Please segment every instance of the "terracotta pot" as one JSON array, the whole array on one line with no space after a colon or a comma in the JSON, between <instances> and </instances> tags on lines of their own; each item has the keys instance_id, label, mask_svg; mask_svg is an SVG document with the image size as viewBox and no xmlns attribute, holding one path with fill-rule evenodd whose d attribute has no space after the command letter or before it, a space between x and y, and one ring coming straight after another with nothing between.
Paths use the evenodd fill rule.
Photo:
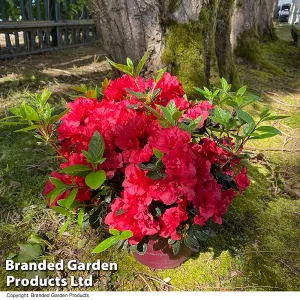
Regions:
<instances>
[{"instance_id":1,"label":"terracotta pot","mask_svg":"<svg viewBox=\"0 0 300 300\"><path fill-rule=\"evenodd\" d=\"M182 243L181 248L178 254L174 255L172 250L172 246L168 244L167 239L164 239L158 236L149 237L149 243L148 241L147 249L144 255L139 254L136 252L134 252L134 257L142 264L154 269L170 269L178 267L180 265L192 255L192 251Z\"/></svg>"}]
</instances>

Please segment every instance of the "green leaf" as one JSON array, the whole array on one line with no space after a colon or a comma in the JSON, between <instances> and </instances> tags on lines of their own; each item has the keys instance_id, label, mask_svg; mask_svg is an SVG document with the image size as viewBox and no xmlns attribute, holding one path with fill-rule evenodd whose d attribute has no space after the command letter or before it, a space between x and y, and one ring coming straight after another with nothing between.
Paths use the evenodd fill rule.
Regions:
<instances>
[{"instance_id":1,"label":"green leaf","mask_svg":"<svg viewBox=\"0 0 300 300\"><path fill-rule=\"evenodd\" d=\"M106 158L102 158L97 161L94 163L101 164L106 161Z\"/></svg>"},{"instance_id":2,"label":"green leaf","mask_svg":"<svg viewBox=\"0 0 300 300\"><path fill-rule=\"evenodd\" d=\"M206 92L203 90L197 87L194 87L194 89L203 95L206 95Z\"/></svg>"},{"instance_id":3,"label":"green leaf","mask_svg":"<svg viewBox=\"0 0 300 300\"><path fill-rule=\"evenodd\" d=\"M10 260L16 257L18 255L16 253L12 252L10 252L6 258L8 260Z\"/></svg>"},{"instance_id":4,"label":"green leaf","mask_svg":"<svg viewBox=\"0 0 300 300\"><path fill-rule=\"evenodd\" d=\"M49 104L50 103L46 103L41 114L42 119L46 122L48 122L51 117L51 108Z\"/></svg>"},{"instance_id":5,"label":"green leaf","mask_svg":"<svg viewBox=\"0 0 300 300\"><path fill-rule=\"evenodd\" d=\"M147 93L135 92L133 90L126 88L125 90L130 94L140 100L145 99L147 95Z\"/></svg>"},{"instance_id":6,"label":"green leaf","mask_svg":"<svg viewBox=\"0 0 300 300\"><path fill-rule=\"evenodd\" d=\"M28 105L24 104L23 104L20 109L21 109L22 118L27 120L34 121L39 121L40 119L39 115L38 114L35 110L35 109Z\"/></svg>"},{"instance_id":7,"label":"green leaf","mask_svg":"<svg viewBox=\"0 0 300 300\"><path fill-rule=\"evenodd\" d=\"M84 213L85 215L85 210L86 209L82 208L79 210L78 217L78 224L81 228L83 224Z\"/></svg>"},{"instance_id":8,"label":"green leaf","mask_svg":"<svg viewBox=\"0 0 300 300\"><path fill-rule=\"evenodd\" d=\"M153 151L154 155L159 159L163 159L162 158L164 154L164 153L157 149L158 148L153 147Z\"/></svg>"},{"instance_id":9,"label":"green leaf","mask_svg":"<svg viewBox=\"0 0 300 300\"><path fill-rule=\"evenodd\" d=\"M158 120L159 120L163 119L159 112L150 106L146 105L148 104L143 104L145 108L156 116Z\"/></svg>"},{"instance_id":10,"label":"green leaf","mask_svg":"<svg viewBox=\"0 0 300 300\"><path fill-rule=\"evenodd\" d=\"M21 262L28 262L33 260L39 257L43 252L42 248L40 244L31 245L27 244L20 244L20 251L18 257L18 261Z\"/></svg>"},{"instance_id":11,"label":"green leaf","mask_svg":"<svg viewBox=\"0 0 300 300\"><path fill-rule=\"evenodd\" d=\"M119 239L118 237L114 236L113 236L106 239L102 242L96 247L93 249L92 253L94 253L94 254L102 252L106 250L114 245L118 243Z\"/></svg>"},{"instance_id":12,"label":"green leaf","mask_svg":"<svg viewBox=\"0 0 300 300\"><path fill-rule=\"evenodd\" d=\"M85 85L78 86L74 86L71 88L75 91L82 93L86 93L88 89L86 85L84 84Z\"/></svg>"},{"instance_id":13,"label":"green leaf","mask_svg":"<svg viewBox=\"0 0 300 300\"><path fill-rule=\"evenodd\" d=\"M88 147L88 151L94 162L101 159L104 153L105 148L105 144L102 135L97 131L95 131L91 139Z\"/></svg>"},{"instance_id":14,"label":"green leaf","mask_svg":"<svg viewBox=\"0 0 300 300\"><path fill-rule=\"evenodd\" d=\"M99 170L101 171L92 172L87 175L85 179L85 182L90 188L95 190L99 188L103 183L106 179L106 174L104 170Z\"/></svg>"},{"instance_id":15,"label":"green leaf","mask_svg":"<svg viewBox=\"0 0 300 300\"><path fill-rule=\"evenodd\" d=\"M190 127L192 131L198 128L199 127L202 120L202 116L199 116L199 117L192 121L189 125L189 127Z\"/></svg>"},{"instance_id":16,"label":"green leaf","mask_svg":"<svg viewBox=\"0 0 300 300\"><path fill-rule=\"evenodd\" d=\"M175 125L175 119L174 121L173 116L178 110L176 106L174 101L170 101L170 103L165 107L160 105L156 105L163 113L164 114L164 118L172 125Z\"/></svg>"},{"instance_id":17,"label":"green leaf","mask_svg":"<svg viewBox=\"0 0 300 300\"><path fill-rule=\"evenodd\" d=\"M70 223L72 219L70 218L69 217L60 229L59 232L59 236L62 236L63 234L66 230Z\"/></svg>"},{"instance_id":18,"label":"green leaf","mask_svg":"<svg viewBox=\"0 0 300 300\"><path fill-rule=\"evenodd\" d=\"M244 129L244 135L246 136L250 136L252 134L255 127L255 123L250 123L252 124L247 124Z\"/></svg>"},{"instance_id":19,"label":"green leaf","mask_svg":"<svg viewBox=\"0 0 300 300\"><path fill-rule=\"evenodd\" d=\"M60 205L58 206L65 207L65 200L67 199L61 199L56 202Z\"/></svg>"},{"instance_id":20,"label":"green leaf","mask_svg":"<svg viewBox=\"0 0 300 300\"><path fill-rule=\"evenodd\" d=\"M78 192L78 188L76 188L72 190L65 200L65 206L67 209L71 209L70 208L74 201L76 197Z\"/></svg>"},{"instance_id":21,"label":"green leaf","mask_svg":"<svg viewBox=\"0 0 300 300\"><path fill-rule=\"evenodd\" d=\"M117 236L121 235L120 234L120 231L116 229L109 229L109 231L112 235Z\"/></svg>"},{"instance_id":22,"label":"green leaf","mask_svg":"<svg viewBox=\"0 0 300 300\"><path fill-rule=\"evenodd\" d=\"M141 170L149 171L158 170L158 168L155 164L151 163L142 163L138 165Z\"/></svg>"},{"instance_id":23,"label":"green leaf","mask_svg":"<svg viewBox=\"0 0 300 300\"><path fill-rule=\"evenodd\" d=\"M124 209L120 208L122 209L118 209L116 212L116 216L117 216L121 215L125 213Z\"/></svg>"},{"instance_id":24,"label":"green leaf","mask_svg":"<svg viewBox=\"0 0 300 300\"><path fill-rule=\"evenodd\" d=\"M200 241L207 241L209 237L209 236L202 231L198 230L194 230L194 236Z\"/></svg>"},{"instance_id":25,"label":"green leaf","mask_svg":"<svg viewBox=\"0 0 300 300\"><path fill-rule=\"evenodd\" d=\"M67 190L67 187L63 186L58 186L60 187L55 187L51 192L47 194L47 198L51 199L50 200L50 206L56 198Z\"/></svg>"},{"instance_id":26,"label":"green leaf","mask_svg":"<svg viewBox=\"0 0 300 300\"><path fill-rule=\"evenodd\" d=\"M230 113L227 111L218 106L214 108L214 115L210 117L210 119L217 123L218 123L226 127L230 119Z\"/></svg>"},{"instance_id":27,"label":"green leaf","mask_svg":"<svg viewBox=\"0 0 300 300\"><path fill-rule=\"evenodd\" d=\"M173 119L177 122L178 122L184 113L184 111L179 111L179 110L175 112L172 117L173 117Z\"/></svg>"},{"instance_id":28,"label":"green leaf","mask_svg":"<svg viewBox=\"0 0 300 300\"><path fill-rule=\"evenodd\" d=\"M76 175L80 176L80 174L87 172L92 170L89 166L81 164L76 164L78 165L73 165L65 168L59 171L59 173L64 173L72 175Z\"/></svg>"},{"instance_id":29,"label":"green leaf","mask_svg":"<svg viewBox=\"0 0 300 300\"><path fill-rule=\"evenodd\" d=\"M34 130L39 128L41 126L39 125L33 125L28 127L27 127L14 131L15 132L26 132Z\"/></svg>"},{"instance_id":30,"label":"green leaf","mask_svg":"<svg viewBox=\"0 0 300 300\"><path fill-rule=\"evenodd\" d=\"M0 119L0 123L1 122L14 118L18 118L18 116L10 116Z\"/></svg>"},{"instance_id":31,"label":"green leaf","mask_svg":"<svg viewBox=\"0 0 300 300\"><path fill-rule=\"evenodd\" d=\"M266 106L260 114L260 119L263 119L269 114L270 108L268 105L267 108Z\"/></svg>"},{"instance_id":32,"label":"green leaf","mask_svg":"<svg viewBox=\"0 0 300 300\"><path fill-rule=\"evenodd\" d=\"M159 180L167 177L168 176L164 173L159 172L161 171L150 171L145 175L149 178L153 180Z\"/></svg>"},{"instance_id":33,"label":"green leaf","mask_svg":"<svg viewBox=\"0 0 300 300\"><path fill-rule=\"evenodd\" d=\"M164 69L160 69L157 73L154 79L155 83L157 84L162 78L166 72L167 70L167 68L162 68Z\"/></svg>"},{"instance_id":34,"label":"green leaf","mask_svg":"<svg viewBox=\"0 0 300 300\"><path fill-rule=\"evenodd\" d=\"M80 202L75 200L72 204L70 208L70 211L73 211L77 208L81 207L83 204Z\"/></svg>"},{"instance_id":35,"label":"green leaf","mask_svg":"<svg viewBox=\"0 0 300 300\"><path fill-rule=\"evenodd\" d=\"M139 109L140 105L141 104L130 104L126 106L129 110L130 108L133 109L137 109L135 110Z\"/></svg>"},{"instance_id":36,"label":"green leaf","mask_svg":"<svg viewBox=\"0 0 300 300\"><path fill-rule=\"evenodd\" d=\"M84 155L87 160L87 162L92 163L93 163L93 159L92 155L88 152L84 150L82 150L83 155Z\"/></svg>"},{"instance_id":37,"label":"green leaf","mask_svg":"<svg viewBox=\"0 0 300 300\"><path fill-rule=\"evenodd\" d=\"M255 139L257 140L269 138L276 136L277 134L270 133L260 134L262 135L256 134L254 133L250 138L251 140Z\"/></svg>"},{"instance_id":38,"label":"green leaf","mask_svg":"<svg viewBox=\"0 0 300 300\"><path fill-rule=\"evenodd\" d=\"M175 241L175 242L171 244L172 248L172 251L174 255L177 255L179 253L181 245L181 241Z\"/></svg>"},{"instance_id":39,"label":"green leaf","mask_svg":"<svg viewBox=\"0 0 300 300\"><path fill-rule=\"evenodd\" d=\"M256 130L256 131L269 133L271 134L278 135L282 135L281 131L271 126L260 126L262 127L258 127Z\"/></svg>"},{"instance_id":40,"label":"green leaf","mask_svg":"<svg viewBox=\"0 0 300 300\"><path fill-rule=\"evenodd\" d=\"M40 102L43 107L51 96L52 93L49 91L51 90L45 89L42 93L40 98L39 101Z\"/></svg>"},{"instance_id":41,"label":"green leaf","mask_svg":"<svg viewBox=\"0 0 300 300\"><path fill-rule=\"evenodd\" d=\"M118 64L114 62L108 58L106 56L107 61L114 67L120 71L126 74L128 74L132 76L135 75L132 72L131 68L127 66L122 64Z\"/></svg>"},{"instance_id":42,"label":"green leaf","mask_svg":"<svg viewBox=\"0 0 300 300\"><path fill-rule=\"evenodd\" d=\"M62 112L58 114L53 116L49 119L48 124L50 125L56 122L69 112L69 109L67 109Z\"/></svg>"},{"instance_id":43,"label":"green leaf","mask_svg":"<svg viewBox=\"0 0 300 300\"><path fill-rule=\"evenodd\" d=\"M193 236L193 231L188 231L188 232L185 236L184 241L185 245L191 249L192 251L197 252L198 252L200 247L199 244L198 240Z\"/></svg>"},{"instance_id":44,"label":"green leaf","mask_svg":"<svg viewBox=\"0 0 300 300\"><path fill-rule=\"evenodd\" d=\"M122 232L119 237L120 240L124 241L132 237L133 235L132 231L128 230L126 230Z\"/></svg>"},{"instance_id":45,"label":"green leaf","mask_svg":"<svg viewBox=\"0 0 300 300\"><path fill-rule=\"evenodd\" d=\"M255 123L253 119L248 113L244 111L240 108L236 107L238 108L235 108L235 109L237 113L238 117L244 121L249 124Z\"/></svg>"},{"instance_id":46,"label":"green leaf","mask_svg":"<svg viewBox=\"0 0 300 300\"><path fill-rule=\"evenodd\" d=\"M136 77L139 76L139 75L145 64L148 58L148 53L149 55L148 51L147 51L142 58L138 64L137 69L136 67L135 75Z\"/></svg>"},{"instance_id":47,"label":"green leaf","mask_svg":"<svg viewBox=\"0 0 300 300\"><path fill-rule=\"evenodd\" d=\"M152 100L155 100L161 92L162 90L160 87L159 89L155 89L152 94Z\"/></svg>"},{"instance_id":48,"label":"green leaf","mask_svg":"<svg viewBox=\"0 0 300 300\"><path fill-rule=\"evenodd\" d=\"M94 159L90 153L84 150L82 150L82 152L86 158L87 160L87 162L96 164L101 164L107 159L105 158L101 158L97 160L94 160Z\"/></svg>"},{"instance_id":49,"label":"green leaf","mask_svg":"<svg viewBox=\"0 0 300 300\"><path fill-rule=\"evenodd\" d=\"M204 229L204 233L211 238L217 237L217 234L210 228L205 230Z\"/></svg>"},{"instance_id":50,"label":"green leaf","mask_svg":"<svg viewBox=\"0 0 300 300\"><path fill-rule=\"evenodd\" d=\"M66 209L58 206L53 206L52 209L57 212L61 214L66 216L70 216L72 213Z\"/></svg>"},{"instance_id":51,"label":"green leaf","mask_svg":"<svg viewBox=\"0 0 300 300\"><path fill-rule=\"evenodd\" d=\"M241 87L237 92L237 95L242 96L244 95L247 89L247 86L245 86Z\"/></svg>"},{"instance_id":52,"label":"green leaf","mask_svg":"<svg viewBox=\"0 0 300 300\"><path fill-rule=\"evenodd\" d=\"M50 177L49 179L52 184L57 187L66 187L68 186L59 179L55 177Z\"/></svg>"},{"instance_id":53,"label":"green leaf","mask_svg":"<svg viewBox=\"0 0 300 300\"><path fill-rule=\"evenodd\" d=\"M132 60L129 58L127 58L127 65L130 69L131 73L134 74L134 66Z\"/></svg>"},{"instance_id":54,"label":"green leaf","mask_svg":"<svg viewBox=\"0 0 300 300\"><path fill-rule=\"evenodd\" d=\"M21 115L20 108L12 107L14 108L10 108L10 112L14 114L16 116L21 117Z\"/></svg>"},{"instance_id":55,"label":"green leaf","mask_svg":"<svg viewBox=\"0 0 300 300\"><path fill-rule=\"evenodd\" d=\"M131 245L130 248L132 252L135 252L139 254L139 255L143 255L145 254L147 250L147 246L148 246L146 242L142 241L139 244L135 245Z\"/></svg>"},{"instance_id":56,"label":"green leaf","mask_svg":"<svg viewBox=\"0 0 300 300\"><path fill-rule=\"evenodd\" d=\"M246 93L243 98L244 98L244 102L240 105L240 108L246 107L247 106L258 101L259 99L260 101L260 97L252 94L250 93Z\"/></svg>"},{"instance_id":57,"label":"green leaf","mask_svg":"<svg viewBox=\"0 0 300 300\"><path fill-rule=\"evenodd\" d=\"M44 250L47 243L37 234L31 234L29 238L27 240L28 243L35 244L40 244L43 250Z\"/></svg>"},{"instance_id":58,"label":"green leaf","mask_svg":"<svg viewBox=\"0 0 300 300\"><path fill-rule=\"evenodd\" d=\"M270 116L266 117L262 120L265 121L271 121L285 119L290 117L288 116Z\"/></svg>"},{"instance_id":59,"label":"green leaf","mask_svg":"<svg viewBox=\"0 0 300 300\"><path fill-rule=\"evenodd\" d=\"M21 122L2 122L4 123L0 123L1 126L13 126L22 125L26 125L29 123Z\"/></svg>"},{"instance_id":60,"label":"green leaf","mask_svg":"<svg viewBox=\"0 0 300 300\"><path fill-rule=\"evenodd\" d=\"M224 77L221 79L221 81L222 89L226 91L227 91L229 86L228 83Z\"/></svg>"}]
</instances>

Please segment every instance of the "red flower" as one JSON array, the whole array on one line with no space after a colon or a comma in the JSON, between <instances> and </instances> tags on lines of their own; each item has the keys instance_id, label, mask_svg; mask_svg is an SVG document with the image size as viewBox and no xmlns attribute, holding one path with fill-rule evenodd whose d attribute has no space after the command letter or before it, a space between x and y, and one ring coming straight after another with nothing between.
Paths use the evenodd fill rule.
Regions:
<instances>
[{"instance_id":1,"label":"red flower","mask_svg":"<svg viewBox=\"0 0 300 300\"><path fill-rule=\"evenodd\" d=\"M214 217L214 222L218 224L222 224L222 216L228 211L228 207L229 207L233 200L236 195L236 193L233 189L229 189L227 190L222 192L222 199L217 204L217 212L214 214L213 219Z\"/></svg>"},{"instance_id":2,"label":"red flower","mask_svg":"<svg viewBox=\"0 0 300 300\"><path fill-rule=\"evenodd\" d=\"M134 92L146 92L144 91L148 88L146 87L152 87L153 81L153 80L148 81L148 82L143 80L143 78L139 77L136 80L132 77L128 75L123 75L122 77L115 80L111 80L110 84L109 85L106 89L104 93L104 99L113 102L120 102L124 100L132 98L137 101L127 90L131 90Z\"/></svg>"},{"instance_id":3,"label":"red flower","mask_svg":"<svg viewBox=\"0 0 300 300\"><path fill-rule=\"evenodd\" d=\"M201 116L202 116L200 127L203 126L204 123L207 119L209 115L209 110L215 107L212 105L207 101L204 101L199 104L194 106L191 108L187 109L186 113L183 115L182 119L187 118L194 120Z\"/></svg>"},{"instance_id":4,"label":"red flower","mask_svg":"<svg viewBox=\"0 0 300 300\"><path fill-rule=\"evenodd\" d=\"M184 95L184 91L182 85L178 80L177 77L173 76L169 73L166 72L160 81L157 83L156 88L157 89L161 88L162 90L157 99L157 102L165 106L169 103L169 101L173 100L177 98L182 98Z\"/></svg>"},{"instance_id":5,"label":"red flower","mask_svg":"<svg viewBox=\"0 0 300 300\"><path fill-rule=\"evenodd\" d=\"M161 229L159 233L162 237L168 238L170 237L174 240L181 240L182 237L178 234L176 230L177 228L180 224L188 219L188 214L186 210L186 203L182 202L179 202L177 206L167 209L164 213L159 219Z\"/></svg>"},{"instance_id":6,"label":"red flower","mask_svg":"<svg viewBox=\"0 0 300 300\"><path fill-rule=\"evenodd\" d=\"M234 178L238 186L239 190L241 193L245 191L246 189L250 184L251 183L247 175L247 169L244 167L239 174L234 177L236 178Z\"/></svg>"},{"instance_id":7,"label":"red flower","mask_svg":"<svg viewBox=\"0 0 300 300\"><path fill-rule=\"evenodd\" d=\"M71 137L77 134L80 140L81 135L86 135L86 130L87 118L93 114L99 103L96 99L89 99L80 97L73 102L67 104L67 106L70 110L62 119L62 124L58 128L59 140L63 140Z\"/></svg>"},{"instance_id":8,"label":"red flower","mask_svg":"<svg viewBox=\"0 0 300 300\"><path fill-rule=\"evenodd\" d=\"M191 137L189 133L180 129L177 127L173 127L171 128L167 128L163 129L155 134L154 136L150 136L148 140L149 145L156 148L162 152L164 153L169 151L175 148L182 148L180 149L186 148L188 144L190 141Z\"/></svg>"},{"instance_id":9,"label":"red flower","mask_svg":"<svg viewBox=\"0 0 300 300\"><path fill-rule=\"evenodd\" d=\"M201 180L200 179L199 184L196 185L195 190L196 192L195 201L193 202L195 207L199 208L200 212L200 217L202 217L205 222L214 215L217 211L217 207L219 202L221 201L222 193L221 194L222 187L221 185L217 183L215 179L208 181L203 184L201 184Z\"/></svg>"},{"instance_id":10,"label":"red flower","mask_svg":"<svg viewBox=\"0 0 300 300\"><path fill-rule=\"evenodd\" d=\"M124 186L126 193L132 195L132 196L136 195L140 195L147 194L150 186L152 182L146 175L146 172L140 169L137 165L131 164L125 168L125 179L123 183L123 188ZM147 204L150 204L151 200L149 203L149 200Z\"/></svg>"},{"instance_id":11,"label":"red flower","mask_svg":"<svg viewBox=\"0 0 300 300\"><path fill-rule=\"evenodd\" d=\"M118 198L114 200L111 206L111 212L107 215L105 219L105 223L110 227L122 231L127 230L131 230L133 233L133 237L129 239L130 244L137 244L143 239L145 235L153 235L157 233L159 229L159 224L155 221L153 217L149 212L148 206L146 206L142 203L137 201L136 196L126 195L125 199Z\"/></svg>"},{"instance_id":12,"label":"red flower","mask_svg":"<svg viewBox=\"0 0 300 300\"><path fill-rule=\"evenodd\" d=\"M236 194L232 189L224 190L222 185L217 182L212 171L212 167L223 165L231 158L230 162L221 171L232 176L240 163L240 159L232 159L232 155L219 146L217 142L208 138L201 138L197 145L191 138L191 134L177 127L163 128L155 116L144 110L144 104L129 91L147 93L155 89L162 90L151 106L156 109L156 104L166 106L173 100L178 110L186 110L181 119L189 118L194 120L202 115L201 127L209 116L209 111L215 107L206 100L192 107L184 97L182 85L177 78L166 73L156 85L153 79L145 80L140 77L136 78L126 75L111 81L104 94L103 100L99 102L95 99L79 98L68 104L70 111L62 118L62 122L58 129L59 152L63 155L65 160L61 165L61 169L78 164L90 165L81 151L87 151L93 134L97 131L102 135L105 144L104 161L97 169L105 170L109 187L118 187L115 192L120 192L120 197L115 199L111 205L111 212L105 217L105 222L110 228L133 231L133 237L129 240L131 244L138 244L145 236L158 234L162 237L180 240L180 227L193 222L202 226L210 219L221 225L222 220ZM76 199L81 202L91 200L92 194L83 177L64 175L54 172L50 175L68 184L75 184L79 189ZM250 182L247 176L247 169L243 168L234 178L241 193L247 188ZM149 172L140 168L139 163L151 163L153 168L160 168L161 178L150 179ZM158 220L152 214L152 204L159 204L166 208ZM45 196L56 187L48 180L43 193ZM58 200L67 197L70 191L65 191L55 199L51 205L57 205ZM153 147L162 152L162 158L158 160L155 156ZM234 143L230 140L224 139L223 144L229 147ZM197 216L188 211L193 208ZM138 104L133 109L129 104ZM124 190L119 191L121 183Z\"/></svg>"}]
</instances>

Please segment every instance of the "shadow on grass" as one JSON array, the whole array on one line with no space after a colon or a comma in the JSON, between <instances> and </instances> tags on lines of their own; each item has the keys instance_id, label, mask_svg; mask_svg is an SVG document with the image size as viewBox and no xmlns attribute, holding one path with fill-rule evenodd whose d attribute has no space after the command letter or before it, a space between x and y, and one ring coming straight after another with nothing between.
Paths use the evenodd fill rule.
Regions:
<instances>
[{"instance_id":1,"label":"shadow on grass","mask_svg":"<svg viewBox=\"0 0 300 300\"><path fill-rule=\"evenodd\" d=\"M272 193L271 185L269 181L270 175L268 170L260 165L257 164L249 166L249 175L251 179L251 185L245 194L237 197L233 202L232 206L225 217L222 225L214 225L213 230L217 233L217 237L204 243L200 253L193 258L197 260L202 254L208 251L213 251L215 258L221 255L224 251L228 251L232 257L235 266L242 272L244 284L264 290L300 290L300 267L299 263L300 259L300 236L299 232L300 224L299 212L300 208L300 202L295 200L291 200L281 195L275 197Z\"/></svg>"},{"instance_id":2,"label":"shadow on grass","mask_svg":"<svg viewBox=\"0 0 300 300\"><path fill-rule=\"evenodd\" d=\"M70 92L73 86L82 84L93 85L100 84L110 71L110 67L105 61L104 53L99 46L89 46L54 52L40 55L4 61L0 67L0 97L4 98L15 91L26 88L30 91L36 91L50 86L55 96L60 96L67 91Z\"/></svg>"}]
</instances>

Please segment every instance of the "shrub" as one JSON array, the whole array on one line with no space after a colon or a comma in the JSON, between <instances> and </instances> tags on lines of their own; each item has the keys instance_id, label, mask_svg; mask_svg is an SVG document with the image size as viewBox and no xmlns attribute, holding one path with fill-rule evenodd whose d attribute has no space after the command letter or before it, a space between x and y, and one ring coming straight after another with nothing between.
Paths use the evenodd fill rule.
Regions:
<instances>
[{"instance_id":1,"label":"shrub","mask_svg":"<svg viewBox=\"0 0 300 300\"><path fill-rule=\"evenodd\" d=\"M37 138L51 145L55 150L60 163L60 170L52 172L43 193L48 201L50 207L56 211L67 216L67 220L60 231L61 235L76 216L80 226L88 224L95 227L106 224L113 236L98 245L93 252L100 252L115 244L136 250L137 246L147 244L148 236L157 235L167 239L175 254L179 251L182 241L194 251L198 251L202 241L214 234L209 228L210 221L222 225L222 218L227 211L236 194L244 192L250 183L247 174L247 169L243 162L248 156L242 151L247 140L268 138L282 133L273 127L260 125L265 121L285 118L281 116L272 116L268 108L261 112L257 121L243 109L260 98L246 92L246 86L235 92L231 92L231 86L222 78L222 89L196 89L208 100L191 102L186 99L181 83L162 68L153 78L147 80L139 76L147 57L147 53L135 69L131 60L127 59L127 65L120 65L110 61L111 64L126 74L119 78L111 81L105 80L101 90L97 87L95 91L84 89L85 95L67 104L67 110L55 116L47 101L50 95L47 91L37 96L31 104L23 103L21 107L12 109L13 116L7 117L21 119L13 122L7 118L1 123L7 125L28 123L29 127L20 130L35 132Z\"/></svg>"}]
</instances>

